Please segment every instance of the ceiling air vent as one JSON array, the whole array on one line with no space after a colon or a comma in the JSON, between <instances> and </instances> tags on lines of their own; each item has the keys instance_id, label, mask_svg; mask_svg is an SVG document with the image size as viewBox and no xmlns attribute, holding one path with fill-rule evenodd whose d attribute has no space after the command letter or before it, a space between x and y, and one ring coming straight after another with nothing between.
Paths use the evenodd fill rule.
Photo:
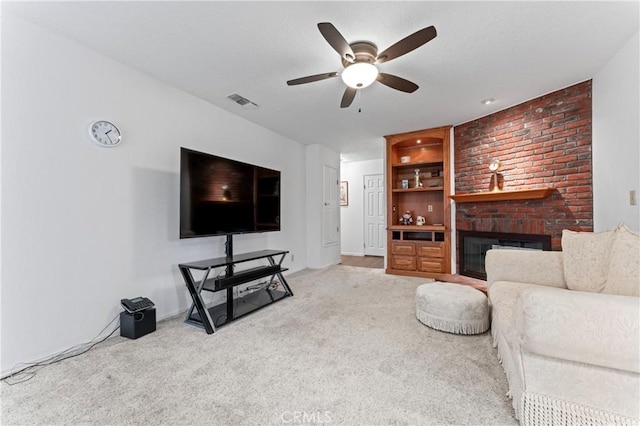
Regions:
<instances>
[{"instance_id":1,"label":"ceiling air vent","mask_svg":"<svg viewBox=\"0 0 640 426\"><path fill-rule=\"evenodd\" d=\"M226 97L231 100L246 109L257 109L258 105L255 103L237 94L233 94Z\"/></svg>"}]
</instances>

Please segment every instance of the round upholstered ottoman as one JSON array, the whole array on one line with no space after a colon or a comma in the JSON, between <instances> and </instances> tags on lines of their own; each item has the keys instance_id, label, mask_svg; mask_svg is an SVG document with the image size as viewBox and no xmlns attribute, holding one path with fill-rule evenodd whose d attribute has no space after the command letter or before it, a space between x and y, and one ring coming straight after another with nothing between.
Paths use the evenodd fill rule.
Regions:
<instances>
[{"instance_id":1,"label":"round upholstered ottoman","mask_svg":"<svg viewBox=\"0 0 640 426\"><path fill-rule=\"evenodd\" d=\"M487 297L480 291L470 286L440 282L434 282L419 286L416 293L416 314L419 321L432 328L447 332L459 334L481 334L489 329L489 311Z\"/></svg>"}]
</instances>

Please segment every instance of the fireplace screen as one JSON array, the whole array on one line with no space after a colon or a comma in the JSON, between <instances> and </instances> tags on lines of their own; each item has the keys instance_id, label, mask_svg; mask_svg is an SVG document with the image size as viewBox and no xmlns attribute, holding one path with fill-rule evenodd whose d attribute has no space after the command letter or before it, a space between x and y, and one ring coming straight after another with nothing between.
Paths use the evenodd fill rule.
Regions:
<instances>
[{"instance_id":1,"label":"fireplace screen","mask_svg":"<svg viewBox=\"0 0 640 426\"><path fill-rule=\"evenodd\" d=\"M551 250L551 238L549 235L504 233L469 231L458 231L459 239L459 264L460 274L463 275L486 280L485 261L486 252L491 249L514 249L537 250Z\"/></svg>"}]
</instances>

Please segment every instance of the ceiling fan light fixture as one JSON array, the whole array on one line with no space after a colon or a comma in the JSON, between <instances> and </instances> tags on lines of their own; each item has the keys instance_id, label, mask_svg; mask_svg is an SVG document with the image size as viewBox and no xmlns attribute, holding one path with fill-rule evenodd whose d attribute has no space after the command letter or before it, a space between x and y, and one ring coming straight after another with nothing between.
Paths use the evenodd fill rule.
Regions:
<instances>
[{"instance_id":1,"label":"ceiling fan light fixture","mask_svg":"<svg viewBox=\"0 0 640 426\"><path fill-rule=\"evenodd\" d=\"M378 78L378 70L373 64L365 62L356 62L345 68L341 75L342 79L346 85L352 88L359 89L367 87L373 83Z\"/></svg>"}]
</instances>

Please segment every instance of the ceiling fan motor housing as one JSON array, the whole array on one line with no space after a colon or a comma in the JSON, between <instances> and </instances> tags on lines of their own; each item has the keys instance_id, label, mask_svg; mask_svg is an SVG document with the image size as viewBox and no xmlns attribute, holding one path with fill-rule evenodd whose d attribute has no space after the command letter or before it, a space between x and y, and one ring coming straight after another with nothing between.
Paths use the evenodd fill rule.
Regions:
<instances>
[{"instance_id":1,"label":"ceiling fan motor housing","mask_svg":"<svg viewBox=\"0 0 640 426\"><path fill-rule=\"evenodd\" d=\"M353 63L364 62L372 64L376 62L378 51L377 46L371 42L364 41L360 42L355 42L349 45L353 51L355 55L355 59L351 62L346 59L342 58L342 63L345 68Z\"/></svg>"}]
</instances>

